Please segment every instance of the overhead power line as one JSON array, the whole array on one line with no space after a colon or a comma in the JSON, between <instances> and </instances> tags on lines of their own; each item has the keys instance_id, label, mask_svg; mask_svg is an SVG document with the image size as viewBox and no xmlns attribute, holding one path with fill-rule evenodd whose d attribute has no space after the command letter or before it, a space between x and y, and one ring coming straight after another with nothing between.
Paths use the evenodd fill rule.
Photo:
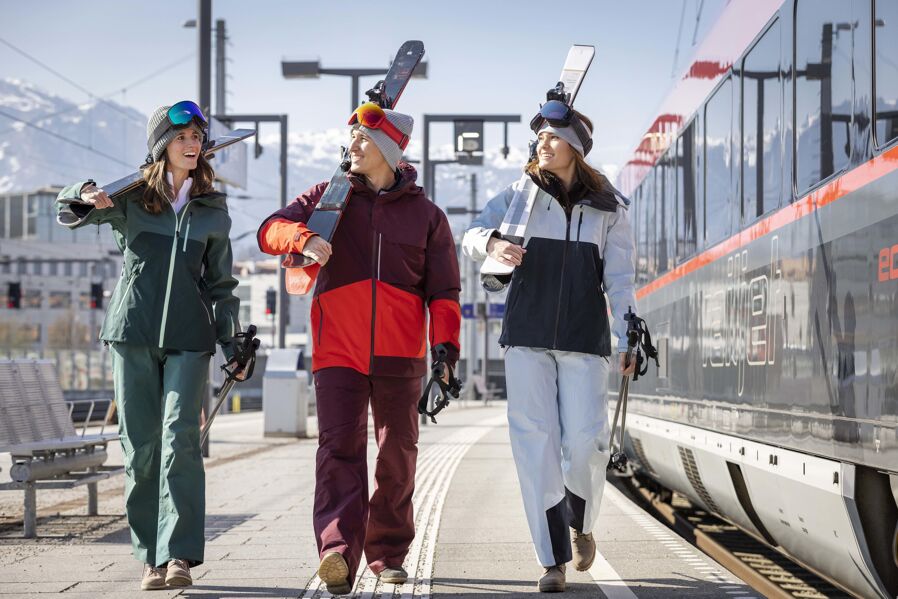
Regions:
<instances>
[{"instance_id":1,"label":"overhead power line","mask_svg":"<svg viewBox=\"0 0 898 599\"><path fill-rule=\"evenodd\" d=\"M92 92L33 56L2 38L0 38L0 42L27 59L31 61L83 92L96 101L104 103L116 111L133 121L143 124L142 120L127 112L114 103L108 101L96 95Z\"/></svg>"},{"instance_id":2,"label":"overhead power line","mask_svg":"<svg viewBox=\"0 0 898 599\"><path fill-rule=\"evenodd\" d=\"M117 91L104 94L104 97L108 97L114 94L120 93L142 84L164 73L170 69L182 63L196 55L194 51L165 65L145 76L117 90Z\"/></svg>"},{"instance_id":3,"label":"overhead power line","mask_svg":"<svg viewBox=\"0 0 898 599\"><path fill-rule=\"evenodd\" d=\"M115 91L100 95L103 100L107 100L116 95L127 91L163 74L170 69L175 66L194 56L196 52L192 52L174 61L173 61L143 77ZM81 108L77 105L52 113L45 114L29 122L32 124L36 124L47 119L76 111ZM0 130L0 135L13 130L12 128ZM136 118L131 119L136 122Z\"/></svg>"},{"instance_id":4,"label":"overhead power line","mask_svg":"<svg viewBox=\"0 0 898 599\"><path fill-rule=\"evenodd\" d=\"M108 154L102 152L72 139L31 123L4 111L0 109L0 115L18 122L73 145L80 147L124 166L131 168L134 166Z\"/></svg>"},{"instance_id":5,"label":"overhead power line","mask_svg":"<svg viewBox=\"0 0 898 599\"><path fill-rule=\"evenodd\" d=\"M678 64L678 60L680 49L681 38L686 8L686 0L682 0L682 6L675 49L671 74L671 79L676 75L676 71Z\"/></svg>"},{"instance_id":6,"label":"overhead power line","mask_svg":"<svg viewBox=\"0 0 898 599\"><path fill-rule=\"evenodd\" d=\"M693 35L692 42L692 46L695 46L700 25L704 0L699 0L696 12L696 20Z\"/></svg>"}]
</instances>

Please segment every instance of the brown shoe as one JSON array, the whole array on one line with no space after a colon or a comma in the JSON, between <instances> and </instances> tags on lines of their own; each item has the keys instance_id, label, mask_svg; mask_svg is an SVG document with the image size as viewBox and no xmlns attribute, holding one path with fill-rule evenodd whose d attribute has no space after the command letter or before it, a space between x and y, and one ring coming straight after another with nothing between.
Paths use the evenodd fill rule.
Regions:
<instances>
[{"instance_id":1,"label":"brown shoe","mask_svg":"<svg viewBox=\"0 0 898 599\"><path fill-rule=\"evenodd\" d=\"M589 569L594 561L596 553L596 545L592 533L580 533L572 528L572 539L573 561L574 566L577 571L585 571Z\"/></svg>"},{"instance_id":2,"label":"brown shoe","mask_svg":"<svg viewBox=\"0 0 898 599\"><path fill-rule=\"evenodd\" d=\"M408 578L408 574L406 570L400 566L395 568L388 567L381 571L378 576L381 582L395 584L403 584L407 582Z\"/></svg>"},{"instance_id":3,"label":"brown shoe","mask_svg":"<svg viewBox=\"0 0 898 599\"><path fill-rule=\"evenodd\" d=\"M168 586L177 587L184 587L192 585L192 579L188 562L181 559L171 559L168 563L167 574L165 580Z\"/></svg>"},{"instance_id":4,"label":"brown shoe","mask_svg":"<svg viewBox=\"0 0 898 599\"><path fill-rule=\"evenodd\" d=\"M351 586L349 582L349 568L343 556L337 552L329 552L321 559L318 571L319 578L326 584L328 592L334 595L341 595L351 593Z\"/></svg>"},{"instance_id":5,"label":"brown shoe","mask_svg":"<svg viewBox=\"0 0 898 599\"><path fill-rule=\"evenodd\" d=\"M538 590L541 592L563 592L565 589L565 565L561 565L553 566L545 569L545 573L538 581Z\"/></svg>"},{"instance_id":6,"label":"brown shoe","mask_svg":"<svg viewBox=\"0 0 898 599\"><path fill-rule=\"evenodd\" d=\"M141 590L158 590L167 588L166 581L166 568L160 568L146 564L145 566L141 583Z\"/></svg>"}]
</instances>

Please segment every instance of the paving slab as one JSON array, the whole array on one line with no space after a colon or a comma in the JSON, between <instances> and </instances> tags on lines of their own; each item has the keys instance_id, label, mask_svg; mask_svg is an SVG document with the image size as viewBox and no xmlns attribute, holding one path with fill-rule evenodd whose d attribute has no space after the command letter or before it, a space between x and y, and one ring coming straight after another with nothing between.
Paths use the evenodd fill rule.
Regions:
<instances>
[{"instance_id":1,"label":"paving slab","mask_svg":"<svg viewBox=\"0 0 898 599\"><path fill-rule=\"evenodd\" d=\"M502 403L486 408L474 403L466 407L456 404L439 416L440 424L422 427L419 457L419 486L415 496L417 537L406 563L413 579L406 585L380 585L368 571L359 578L356 595L365 599L380 597L461 597L477 599L500 594L510 599L534 595L541 570L537 563L523 511ZM205 563L193 569L194 587L153 592L152 598L277 597L328 599L316 575L318 558L312 526L316 439L290 440L262 437L262 415L257 414L221 415L213 428L212 458L207 461L207 502ZM84 490L39 492L38 539L23 539L16 520L21 518L21 493L0 493L0 597L44 597L51 593L78 598L134 597L143 566L131 557L130 538L124 514L121 477L101 484L98 517L85 516ZM568 571L568 597L721 597L733 592L751 596L744 584L672 533L662 537L663 526L647 524L643 512L610 486L605 492L597 537L603 564L587 572ZM375 447L369 439L369 480L373 475ZM110 463L122 459L117 443L110 446Z\"/></svg>"}]
</instances>

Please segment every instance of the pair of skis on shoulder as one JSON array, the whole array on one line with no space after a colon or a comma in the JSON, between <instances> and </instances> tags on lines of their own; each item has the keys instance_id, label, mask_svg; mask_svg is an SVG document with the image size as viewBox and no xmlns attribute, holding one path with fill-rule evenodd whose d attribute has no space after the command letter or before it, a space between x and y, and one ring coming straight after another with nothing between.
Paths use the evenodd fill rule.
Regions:
<instances>
[{"instance_id":1,"label":"pair of skis on shoulder","mask_svg":"<svg viewBox=\"0 0 898 599\"><path fill-rule=\"evenodd\" d=\"M330 244L351 195L351 183L347 176L350 166L348 151L344 146L341 150L341 160L306 225L308 229L316 233ZM414 70L425 53L422 41L406 41L400 48L385 77L366 93L370 102L375 102L383 109L394 109ZM285 280L288 293L298 295L306 294L311 290L317 277L320 266L311 259L301 254L292 253L287 255L281 265L286 269Z\"/></svg>"},{"instance_id":2,"label":"pair of skis on shoulder","mask_svg":"<svg viewBox=\"0 0 898 599\"><path fill-rule=\"evenodd\" d=\"M255 131L251 129L234 129L223 135L207 142L202 149L204 157L208 160L214 158L215 152L247 139L255 135ZM110 183L100 186L110 198L114 199L144 184L143 171L141 167L141 169ZM60 224L68 225L73 223L66 221L84 210L83 204L81 210L73 206L81 203L76 200L71 200L72 208L72 214L61 213L58 217Z\"/></svg>"},{"instance_id":3,"label":"pair of skis on shoulder","mask_svg":"<svg viewBox=\"0 0 898 599\"><path fill-rule=\"evenodd\" d=\"M511 201L501 224L498 230L501 238L517 245L521 245L525 242L526 230L537 194L539 189L525 173ZM547 94L547 99L561 100L571 108L593 59L595 51L594 45L573 45L568 52L558 83ZM481 267L481 283L486 290L492 292L502 291L511 281L514 266L504 264L488 256ZM534 145L531 152L536 151Z\"/></svg>"}]
</instances>

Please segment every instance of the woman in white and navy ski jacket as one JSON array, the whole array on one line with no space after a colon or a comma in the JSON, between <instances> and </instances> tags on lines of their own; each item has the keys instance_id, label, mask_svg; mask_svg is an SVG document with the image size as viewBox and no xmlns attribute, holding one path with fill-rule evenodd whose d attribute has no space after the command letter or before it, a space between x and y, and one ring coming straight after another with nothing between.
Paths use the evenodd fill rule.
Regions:
<instances>
[{"instance_id":1,"label":"woman in white and navy ski jacket","mask_svg":"<svg viewBox=\"0 0 898 599\"><path fill-rule=\"evenodd\" d=\"M537 156L525 167L525 174L539 187L521 247L501 239L498 230L515 191L527 182L524 178L497 194L473 222L464 237L463 252L479 262L488 256L515 267L508 292L500 344L507 349L505 357L510 435L529 525L539 561L546 569L559 568L572 559L570 527L573 531L575 567L584 570L590 566L595 552L591 533L599 511L608 460L610 434L606 394L612 359L615 373L623 372L627 325L623 315L631 308L635 311L635 246L628 218L628 201L584 161L583 145L569 128L544 125L538 132ZM609 323L606 295L610 303L613 326ZM612 333L616 340L617 357L612 353ZM589 120L578 114L590 129Z\"/></svg>"}]
</instances>

